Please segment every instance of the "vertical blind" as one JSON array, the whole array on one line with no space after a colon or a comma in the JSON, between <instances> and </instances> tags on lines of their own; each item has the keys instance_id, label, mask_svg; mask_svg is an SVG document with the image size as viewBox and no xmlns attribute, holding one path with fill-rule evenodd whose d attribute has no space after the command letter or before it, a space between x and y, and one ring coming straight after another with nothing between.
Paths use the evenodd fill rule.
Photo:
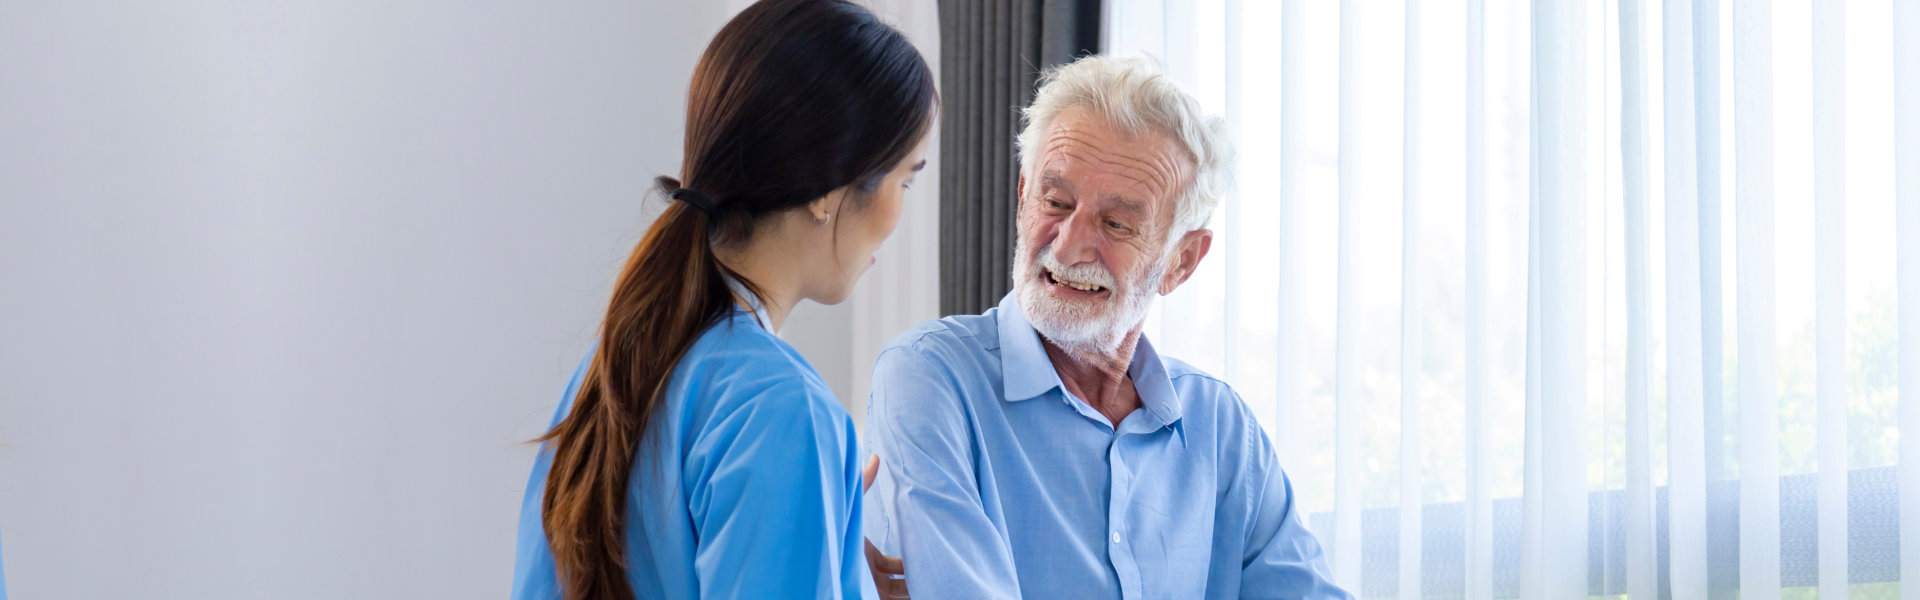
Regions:
<instances>
[{"instance_id":1,"label":"vertical blind","mask_svg":"<svg viewBox=\"0 0 1920 600\"><path fill-rule=\"evenodd\" d=\"M1150 55L1237 132L1240 186L1214 216L1215 250L1192 279L1150 313L1146 332L1163 351L1230 380L1264 423L1338 581L1365 598L1920 598L1920 541L1920 433L1920 389L1920 3L1911 0L1427 1L1109 0L1106 52Z\"/></svg>"},{"instance_id":2,"label":"vertical blind","mask_svg":"<svg viewBox=\"0 0 1920 600\"><path fill-rule=\"evenodd\" d=\"M979 313L995 306L1011 288L1010 271L1017 197L1017 163L1014 140L1020 126L1018 108L1030 103L1041 71L1091 52L1099 40L1101 0L942 0L938 3L940 80L943 92L939 147L947 164L939 180L939 219L949 225L939 229L939 299L941 315ZM881 1L879 9L893 8Z\"/></svg>"}]
</instances>

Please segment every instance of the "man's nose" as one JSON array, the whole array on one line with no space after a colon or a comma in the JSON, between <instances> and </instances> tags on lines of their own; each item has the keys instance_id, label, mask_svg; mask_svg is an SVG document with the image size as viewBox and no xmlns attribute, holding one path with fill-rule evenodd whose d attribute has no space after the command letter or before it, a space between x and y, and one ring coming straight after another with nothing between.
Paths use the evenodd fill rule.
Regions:
<instances>
[{"instance_id":1,"label":"man's nose","mask_svg":"<svg viewBox=\"0 0 1920 600\"><path fill-rule=\"evenodd\" d=\"M1091 216L1076 212L1059 224L1059 232L1053 244L1054 259L1064 265L1069 265L1093 262L1096 258L1096 243L1098 234Z\"/></svg>"}]
</instances>

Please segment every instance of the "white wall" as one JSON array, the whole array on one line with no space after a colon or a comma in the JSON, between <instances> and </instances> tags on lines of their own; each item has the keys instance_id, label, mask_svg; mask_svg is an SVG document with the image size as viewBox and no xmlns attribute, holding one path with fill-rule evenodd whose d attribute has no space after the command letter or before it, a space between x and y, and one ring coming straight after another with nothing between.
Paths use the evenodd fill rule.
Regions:
<instances>
[{"instance_id":1,"label":"white wall","mask_svg":"<svg viewBox=\"0 0 1920 600\"><path fill-rule=\"evenodd\" d=\"M0 523L10 592L17 598L500 598L510 578L515 516L533 449L518 443L540 432L569 373L590 338L611 278L656 206L642 205L653 175L677 172L685 87L698 52L734 7L719 3L648 0L552 3L357 0L0 3ZM812 356L840 392L852 393L857 351L893 333L854 323L856 307L800 311L787 333ZM934 174L928 173L901 229L929 236ZM870 276L854 303L901 296ZM923 286L932 267L894 267Z\"/></svg>"}]
</instances>

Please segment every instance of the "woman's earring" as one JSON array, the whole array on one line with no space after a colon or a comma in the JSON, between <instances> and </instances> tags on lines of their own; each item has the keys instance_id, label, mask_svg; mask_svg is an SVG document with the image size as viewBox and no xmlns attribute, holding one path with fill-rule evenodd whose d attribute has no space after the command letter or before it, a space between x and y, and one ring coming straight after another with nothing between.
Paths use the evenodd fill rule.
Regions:
<instances>
[{"instance_id":1,"label":"woman's earring","mask_svg":"<svg viewBox=\"0 0 1920 600\"><path fill-rule=\"evenodd\" d=\"M824 214L818 215L814 218L814 222L818 225L825 225L831 221L831 213L822 213Z\"/></svg>"}]
</instances>

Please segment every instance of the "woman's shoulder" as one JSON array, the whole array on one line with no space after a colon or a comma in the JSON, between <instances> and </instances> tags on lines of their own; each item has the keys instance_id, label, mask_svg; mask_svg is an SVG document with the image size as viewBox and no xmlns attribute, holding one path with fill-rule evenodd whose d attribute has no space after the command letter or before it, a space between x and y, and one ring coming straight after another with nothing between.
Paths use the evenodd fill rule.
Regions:
<instances>
[{"instance_id":1,"label":"woman's shoulder","mask_svg":"<svg viewBox=\"0 0 1920 600\"><path fill-rule=\"evenodd\" d=\"M732 455L741 449L738 440L755 440L750 447L777 453L797 453L829 457L852 453L855 424L817 372L793 348L746 315L724 320L710 328L679 363L671 392L686 421L690 456Z\"/></svg>"},{"instance_id":2,"label":"woman's shoulder","mask_svg":"<svg viewBox=\"0 0 1920 600\"><path fill-rule=\"evenodd\" d=\"M759 324L751 313L737 311L709 328L682 359L676 378L692 388L699 388L705 397L737 401L758 398L781 398L818 405L812 408L831 408L846 414L820 375L793 347Z\"/></svg>"}]
</instances>

